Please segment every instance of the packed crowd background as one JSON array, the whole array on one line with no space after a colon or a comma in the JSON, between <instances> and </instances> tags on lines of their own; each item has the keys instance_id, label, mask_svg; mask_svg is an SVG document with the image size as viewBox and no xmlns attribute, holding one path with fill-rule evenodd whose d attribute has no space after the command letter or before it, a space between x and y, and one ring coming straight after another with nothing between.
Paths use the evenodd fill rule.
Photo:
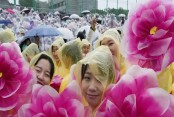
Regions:
<instances>
[{"instance_id":1,"label":"packed crowd background","mask_svg":"<svg viewBox=\"0 0 174 117\"><path fill-rule=\"evenodd\" d=\"M26 33L30 30L36 27L43 25L54 27L61 30L64 34L64 31L68 30L68 34L61 35L64 37L65 41L68 41L74 39L78 36L78 32L81 35L79 32L81 32L85 31L83 35L87 36L89 32L89 27L92 20L92 19L96 19L97 23L97 27L96 25L97 31L94 33L96 33L94 37L92 37L92 41L96 41L96 40L100 35L102 33L108 29L111 28L118 28L118 31L119 29L121 34L121 28L125 21L125 17L127 17L123 14L119 14L121 15L116 17L114 14L109 14L105 16L102 16L98 14L90 14L90 11L86 10L82 16L82 17L76 14L72 14L71 16L65 15L63 18L60 13L57 11L53 13L44 14L40 14L32 9L24 8L23 10L19 10L18 6L17 8L11 9L9 8L0 10L1 14L0 13L1 26L0 30L3 30L8 28L12 30L15 35L16 39L16 40L20 45L25 39L26 41ZM47 50L51 44L55 39L53 38L56 36L48 36L50 37L45 37L43 47L45 43L46 44L46 48L41 47L42 52L43 50ZM118 18L119 20L116 19Z\"/></svg>"},{"instance_id":2,"label":"packed crowd background","mask_svg":"<svg viewBox=\"0 0 174 117\"><path fill-rule=\"evenodd\" d=\"M81 17L75 13L68 16L63 16L57 11L53 13L44 14L40 14L32 9L25 8L21 11L17 7L13 9L0 9L0 117L174 117L174 62L173 54L174 50L174 6L171 0L157 0L153 1L149 1L138 6L126 16L123 13L118 16L110 14L104 16L97 14L91 14L89 10L84 11Z\"/></svg>"}]
</instances>

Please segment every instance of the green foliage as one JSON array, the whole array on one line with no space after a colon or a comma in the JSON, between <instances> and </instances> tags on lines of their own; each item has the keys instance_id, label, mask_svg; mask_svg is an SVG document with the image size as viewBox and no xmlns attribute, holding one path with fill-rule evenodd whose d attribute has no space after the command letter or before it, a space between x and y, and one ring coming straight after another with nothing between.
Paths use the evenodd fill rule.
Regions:
<instances>
[{"instance_id":1,"label":"green foliage","mask_svg":"<svg viewBox=\"0 0 174 117\"><path fill-rule=\"evenodd\" d=\"M104 15L108 13L106 11L97 9L93 9L92 11L91 9L91 13L96 13L102 15Z\"/></svg>"},{"instance_id":2,"label":"green foliage","mask_svg":"<svg viewBox=\"0 0 174 117\"><path fill-rule=\"evenodd\" d=\"M125 14L127 17L128 13L128 10L126 10L122 8L117 9L111 8L113 9L108 9L102 10L96 9L95 11L95 9L90 12L93 13L97 13L101 15L104 15L108 13L111 14L115 14L117 16L120 14Z\"/></svg>"},{"instance_id":3,"label":"green foliage","mask_svg":"<svg viewBox=\"0 0 174 117\"><path fill-rule=\"evenodd\" d=\"M128 12L129 11L122 8L117 9L111 8L113 9L108 9L108 13L112 13L116 15L123 14L125 14L127 17Z\"/></svg>"},{"instance_id":4,"label":"green foliage","mask_svg":"<svg viewBox=\"0 0 174 117\"><path fill-rule=\"evenodd\" d=\"M19 4L22 6L29 7L34 7L35 3L34 5L35 1L36 0L19 0Z\"/></svg>"}]
</instances>

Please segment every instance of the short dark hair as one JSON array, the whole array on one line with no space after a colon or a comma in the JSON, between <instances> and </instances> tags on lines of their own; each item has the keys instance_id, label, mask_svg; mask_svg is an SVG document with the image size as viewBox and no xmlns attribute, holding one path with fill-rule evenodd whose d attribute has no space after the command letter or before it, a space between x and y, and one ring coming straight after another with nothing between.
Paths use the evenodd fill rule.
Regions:
<instances>
[{"instance_id":1,"label":"short dark hair","mask_svg":"<svg viewBox=\"0 0 174 117\"><path fill-rule=\"evenodd\" d=\"M85 79L84 78L85 73L88 67L88 64L82 64L81 71L81 80Z\"/></svg>"},{"instance_id":2,"label":"short dark hair","mask_svg":"<svg viewBox=\"0 0 174 117\"><path fill-rule=\"evenodd\" d=\"M86 39L86 34L85 36L86 32L85 30L81 32L78 32L77 37L78 39L79 37L82 41L82 39Z\"/></svg>"},{"instance_id":3,"label":"short dark hair","mask_svg":"<svg viewBox=\"0 0 174 117\"><path fill-rule=\"evenodd\" d=\"M51 80L54 74L54 65L53 61L49 56L45 54L41 54L41 55L38 59L34 65L35 67L41 59L43 59L48 60L50 64L50 69L51 67L50 72L50 78Z\"/></svg>"}]
</instances>

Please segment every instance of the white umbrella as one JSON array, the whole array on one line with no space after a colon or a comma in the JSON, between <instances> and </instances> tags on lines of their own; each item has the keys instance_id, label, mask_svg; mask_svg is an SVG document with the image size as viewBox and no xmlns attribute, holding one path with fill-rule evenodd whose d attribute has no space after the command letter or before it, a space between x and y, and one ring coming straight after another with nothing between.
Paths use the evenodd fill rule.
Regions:
<instances>
[{"instance_id":1,"label":"white umbrella","mask_svg":"<svg viewBox=\"0 0 174 117\"><path fill-rule=\"evenodd\" d=\"M65 16L61 19L69 19L69 16Z\"/></svg>"},{"instance_id":2,"label":"white umbrella","mask_svg":"<svg viewBox=\"0 0 174 117\"><path fill-rule=\"evenodd\" d=\"M72 22L68 24L67 23L67 28L71 30L76 30L78 27L77 23L73 22Z\"/></svg>"},{"instance_id":3,"label":"white umbrella","mask_svg":"<svg viewBox=\"0 0 174 117\"><path fill-rule=\"evenodd\" d=\"M57 15L61 14L57 11L53 13L55 14L53 15Z\"/></svg>"},{"instance_id":4,"label":"white umbrella","mask_svg":"<svg viewBox=\"0 0 174 117\"><path fill-rule=\"evenodd\" d=\"M79 15L75 14L73 14L69 17L72 19L79 19L80 18Z\"/></svg>"},{"instance_id":5,"label":"white umbrella","mask_svg":"<svg viewBox=\"0 0 174 117\"><path fill-rule=\"evenodd\" d=\"M67 28L58 28L58 31L62 33L63 36L61 36L65 39L70 40L74 39L74 36L72 31L71 31Z\"/></svg>"},{"instance_id":6,"label":"white umbrella","mask_svg":"<svg viewBox=\"0 0 174 117\"><path fill-rule=\"evenodd\" d=\"M117 16L122 17L126 17L126 15L124 14L120 14Z\"/></svg>"},{"instance_id":7,"label":"white umbrella","mask_svg":"<svg viewBox=\"0 0 174 117\"><path fill-rule=\"evenodd\" d=\"M82 14L87 14L91 12L89 10L85 10L80 13Z\"/></svg>"},{"instance_id":8,"label":"white umbrella","mask_svg":"<svg viewBox=\"0 0 174 117\"><path fill-rule=\"evenodd\" d=\"M27 8L24 8L21 12L21 13L26 12L27 12L27 13L31 11Z\"/></svg>"}]
</instances>

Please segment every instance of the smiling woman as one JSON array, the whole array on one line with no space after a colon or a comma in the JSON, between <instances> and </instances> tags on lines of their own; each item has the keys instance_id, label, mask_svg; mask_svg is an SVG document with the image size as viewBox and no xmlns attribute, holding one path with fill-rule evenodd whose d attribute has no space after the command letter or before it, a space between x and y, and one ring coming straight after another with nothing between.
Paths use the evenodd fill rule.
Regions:
<instances>
[{"instance_id":1,"label":"smiling woman","mask_svg":"<svg viewBox=\"0 0 174 117\"><path fill-rule=\"evenodd\" d=\"M93 75L91 70L87 64L86 66L84 65L82 65L82 70L84 66L86 67L86 72L85 72L83 77L82 75L81 87L83 94L86 100L92 108L96 108L100 102L103 94L104 88L104 87L99 80L96 79L94 75Z\"/></svg>"},{"instance_id":2,"label":"smiling woman","mask_svg":"<svg viewBox=\"0 0 174 117\"><path fill-rule=\"evenodd\" d=\"M54 74L54 65L53 61L49 55L48 55L44 52L36 56L31 60L30 65L33 69L36 74L37 82L38 84L45 85L49 85L51 82L52 78Z\"/></svg>"},{"instance_id":3,"label":"smiling woman","mask_svg":"<svg viewBox=\"0 0 174 117\"><path fill-rule=\"evenodd\" d=\"M109 85L115 82L115 69L112 57L112 55L108 47L106 46L101 46L99 47L93 51L87 54L85 58L81 60L74 66L73 71L74 75L80 86L82 91L82 94L84 98L84 105L91 108L92 110L92 114L94 114L96 109L101 102L106 89L107 89L108 85Z\"/></svg>"}]
</instances>

